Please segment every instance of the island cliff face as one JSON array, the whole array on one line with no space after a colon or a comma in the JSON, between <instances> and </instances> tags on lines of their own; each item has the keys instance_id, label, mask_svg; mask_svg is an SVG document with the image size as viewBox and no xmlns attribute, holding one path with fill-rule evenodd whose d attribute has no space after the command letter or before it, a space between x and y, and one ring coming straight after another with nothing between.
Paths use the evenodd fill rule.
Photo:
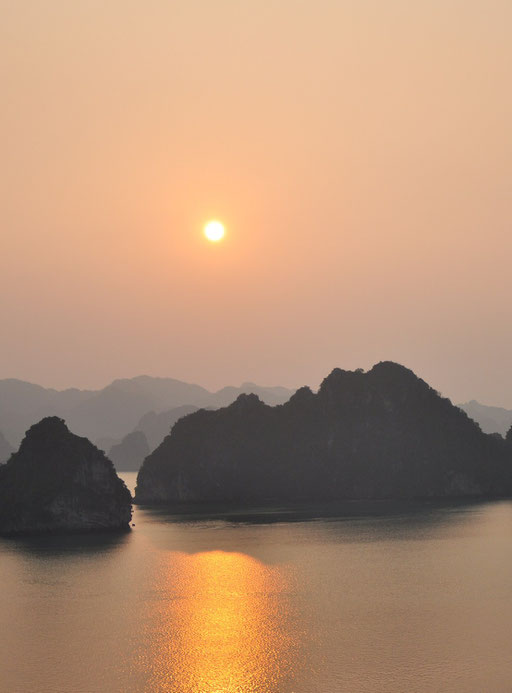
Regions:
<instances>
[{"instance_id":1,"label":"island cliff face","mask_svg":"<svg viewBox=\"0 0 512 693\"><path fill-rule=\"evenodd\" d=\"M63 420L56 417L48 417L31 427L27 432L20 448L0 470L0 534L13 534L70 531L89 531L117 529L128 529L131 518L131 496L123 481L117 476L110 460L89 441L70 433Z\"/></svg>"},{"instance_id":2,"label":"island cliff face","mask_svg":"<svg viewBox=\"0 0 512 693\"><path fill-rule=\"evenodd\" d=\"M266 406L254 395L241 395L231 406L215 411L201 410L179 420L160 446L146 458L138 476L135 502L148 504L186 502L257 502L348 499L477 496L505 496L512 493L512 447L501 437L484 434L474 421L403 366L383 361L367 372L335 369L323 382L316 395L308 388L299 389L287 403L274 407Z\"/></svg>"}]
</instances>

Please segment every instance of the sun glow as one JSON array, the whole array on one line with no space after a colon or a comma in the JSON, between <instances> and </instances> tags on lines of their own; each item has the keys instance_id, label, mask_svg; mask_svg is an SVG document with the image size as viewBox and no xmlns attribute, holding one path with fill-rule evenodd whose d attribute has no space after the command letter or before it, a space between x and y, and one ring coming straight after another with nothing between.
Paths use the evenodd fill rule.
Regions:
<instances>
[{"instance_id":1,"label":"sun glow","mask_svg":"<svg viewBox=\"0 0 512 693\"><path fill-rule=\"evenodd\" d=\"M205 224L204 230L204 234L209 241L216 242L221 241L225 234L225 229L223 224L216 220L211 220Z\"/></svg>"},{"instance_id":2,"label":"sun glow","mask_svg":"<svg viewBox=\"0 0 512 693\"><path fill-rule=\"evenodd\" d=\"M167 552L163 554L158 584L162 586L164 598L149 602L150 615L155 625L154 638L146 658L141 654L151 681L150 689L156 691L177 691L188 693L267 693L284 689L280 686L299 665L298 657L299 635L293 627L294 619L289 597L293 582L292 574L281 566L267 566L249 555L215 550L189 555L177 552Z\"/></svg>"}]
</instances>

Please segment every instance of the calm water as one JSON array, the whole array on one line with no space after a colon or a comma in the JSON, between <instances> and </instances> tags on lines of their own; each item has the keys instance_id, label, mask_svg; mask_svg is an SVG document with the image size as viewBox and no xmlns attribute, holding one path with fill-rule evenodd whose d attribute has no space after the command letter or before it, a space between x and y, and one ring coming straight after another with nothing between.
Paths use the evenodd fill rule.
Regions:
<instances>
[{"instance_id":1,"label":"calm water","mask_svg":"<svg viewBox=\"0 0 512 693\"><path fill-rule=\"evenodd\" d=\"M470 691L487 692L512 691L512 502L496 502L473 505L405 507L386 504L347 504L329 517L307 521L276 512L271 523L258 518L180 520L162 512L137 511L132 533L116 536L0 540L0 692L41 693L172 691L187 693L321 693ZM124 474L131 486L136 475Z\"/></svg>"}]
</instances>

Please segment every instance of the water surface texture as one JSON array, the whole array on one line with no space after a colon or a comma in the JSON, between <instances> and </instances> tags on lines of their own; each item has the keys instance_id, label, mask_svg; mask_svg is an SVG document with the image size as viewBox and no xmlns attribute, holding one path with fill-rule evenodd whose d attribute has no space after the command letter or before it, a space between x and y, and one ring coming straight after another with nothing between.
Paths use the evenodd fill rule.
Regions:
<instances>
[{"instance_id":1,"label":"water surface texture","mask_svg":"<svg viewBox=\"0 0 512 693\"><path fill-rule=\"evenodd\" d=\"M356 503L291 512L276 508L269 517L256 510L232 516L218 512L179 519L166 511L136 510L134 528L129 534L0 540L0 690L5 692L68 693L81 692L276 693L491 691L512 691L512 660L510 640L512 617L512 502L504 501L474 504L426 504ZM135 475L124 474L128 484L133 486Z\"/></svg>"}]
</instances>

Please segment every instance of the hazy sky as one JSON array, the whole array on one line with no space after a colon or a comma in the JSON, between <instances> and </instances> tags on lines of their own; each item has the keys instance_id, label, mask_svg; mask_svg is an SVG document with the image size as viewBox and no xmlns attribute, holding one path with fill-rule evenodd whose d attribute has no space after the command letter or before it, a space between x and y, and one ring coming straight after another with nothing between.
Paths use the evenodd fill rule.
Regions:
<instances>
[{"instance_id":1,"label":"hazy sky","mask_svg":"<svg viewBox=\"0 0 512 693\"><path fill-rule=\"evenodd\" d=\"M472 398L512 408L512 223L512 1L501 0L0 0L1 138L0 377L16 377L51 386L102 386L114 378L146 373L197 382L211 388L252 379L261 384L316 385L334 366L366 368L386 358L404 363L456 402ZM202 238L202 225L215 216L228 228L225 241L213 245Z\"/></svg>"}]
</instances>

